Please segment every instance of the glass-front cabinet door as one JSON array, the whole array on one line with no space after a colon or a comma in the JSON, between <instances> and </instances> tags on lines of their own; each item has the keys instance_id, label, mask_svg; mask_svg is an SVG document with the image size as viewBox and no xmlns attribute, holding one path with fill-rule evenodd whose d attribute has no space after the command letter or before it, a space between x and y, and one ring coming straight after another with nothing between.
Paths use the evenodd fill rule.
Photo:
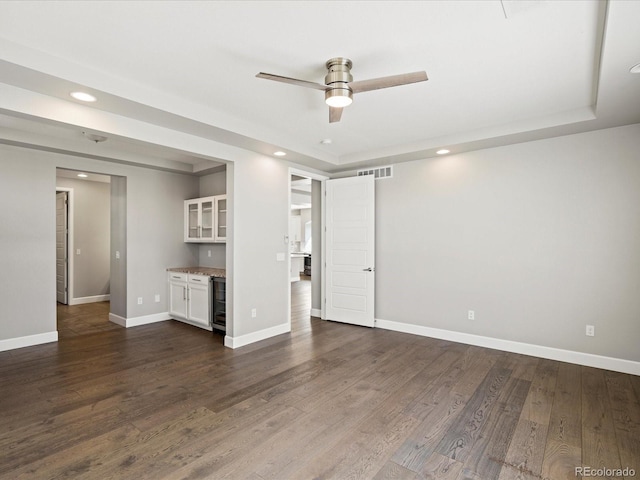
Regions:
<instances>
[{"instance_id":1,"label":"glass-front cabinet door","mask_svg":"<svg viewBox=\"0 0 640 480\"><path fill-rule=\"evenodd\" d=\"M221 196L216 196L215 199L216 221L215 224L215 236L214 241L219 242L225 242L227 234L227 203L226 194Z\"/></svg>"},{"instance_id":2,"label":"glass-front cabinet door","mask_svg":"<svg viewBox=\"0 0 640 480\"><path fill-rule=\"evenodd\" d=\"M214 237L214 202L213 198L208 198L202 200L201 207L201 228L200 237L201 241L213 241Z\"/></svg>"},{"instance_id":3,"label":"glass-front cabinet door","mask_svg":"<svg viewBox=\"0 0 640 480\"><path fill-rule=\"evenodd\" d=\"M193 200L185 202L186 218L185 241L198 241L200 234L200 225L199 221L200 213L200 202L196 200Z\"/></svg>"}]
</instances>

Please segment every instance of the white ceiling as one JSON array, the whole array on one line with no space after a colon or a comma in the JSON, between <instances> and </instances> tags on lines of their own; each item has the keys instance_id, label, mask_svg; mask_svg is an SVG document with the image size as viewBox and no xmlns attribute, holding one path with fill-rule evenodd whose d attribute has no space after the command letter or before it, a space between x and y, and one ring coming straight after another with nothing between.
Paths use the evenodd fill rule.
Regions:
<instances>
[{"instance_id":1,"label":"white ceiling","mask_svg":"<svg viewBox=\"0 0 640 480\"><path fill-rule=\"evenodd\" d=\"M640 122L640 74L630 74L629 69L640 61L640 1L521 0L451 1L298 2L278 1L142 2L0 2L0 98L0 140L16 144L43 144L42 136L56 149L94 154L105 158L121 156L171 169L202 172L247 150L270 155L278 148L287 152L287 160L330 172L434 156L444 146L454 153L546 137ZM425 69L428 82L357 94L339 123L330 124L322 92L254 78L261 71L323 83L326 59L338 56L352 58L355 81ZM89 107L73 105L67 93L81 87L94 93L100 100ZM81 136L82 129L106 133L110 140L95 146ZM59 112L68 103L76 108L74 115Z\"/></svg>"}]
</instances>

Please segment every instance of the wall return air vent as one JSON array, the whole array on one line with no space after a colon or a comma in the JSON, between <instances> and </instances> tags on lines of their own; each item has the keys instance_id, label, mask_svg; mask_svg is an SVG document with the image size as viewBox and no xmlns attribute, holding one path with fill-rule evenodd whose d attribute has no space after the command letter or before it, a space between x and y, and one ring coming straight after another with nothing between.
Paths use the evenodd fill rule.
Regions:
<instances>
[{"instance_id":1,"label":"wall return air vent","mask_svg":"<svg viewBox=\"0 0 640 480\"><path fill-rule=\"evenodd\" d=\"M374 175L376 180L380 179L389 178L393 177L393 166L385 166L369 169L363 169L357 171L357 176Z\"/></svg>"}]
</instances>

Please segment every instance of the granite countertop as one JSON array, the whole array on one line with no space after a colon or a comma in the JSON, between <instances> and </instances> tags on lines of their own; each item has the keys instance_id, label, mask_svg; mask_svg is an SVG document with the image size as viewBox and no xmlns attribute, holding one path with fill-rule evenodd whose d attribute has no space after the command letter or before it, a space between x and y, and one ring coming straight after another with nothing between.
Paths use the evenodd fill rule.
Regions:
<instances>
[{"instance_id":1,"label":"granite countertop","mask_svg":"<svg viewBox=\"0 0 640 480\"><path fill-rule=\"evenodd\" d=\"M195 267L186 267L168 268L167 271L182 273L202 275L206 275L211 277L226 278L226 269L194 266Z\"/></svg>"}]
</instances>

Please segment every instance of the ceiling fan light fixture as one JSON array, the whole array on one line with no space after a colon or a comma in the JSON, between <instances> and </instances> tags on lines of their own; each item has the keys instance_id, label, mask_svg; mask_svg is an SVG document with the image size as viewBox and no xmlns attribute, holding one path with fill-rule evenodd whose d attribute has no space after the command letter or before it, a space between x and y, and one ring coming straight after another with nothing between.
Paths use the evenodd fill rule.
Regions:
<instances>
[{"instance_id":1,"label":"ceiling fan light fixture","mask_svg":"<svg viewBox=\"0 0 640 480\"><path fill-rule=\"evenodd\" d=\"M352 66L351 60L344 57L335 57L326 62L327 71L324 84L262 72L257 73L256 77L323 91L325 92L325 101L329 108L329 123L339 122L344 108L352 103L353 94L358 93L421 82L428 80L426 72L421 71L354 82L350 71Z\"/></svg>"},{"instance_id":2,"label":"ceiling fan light fixture","mask_svg":"<svg viewBox=\"0 0 640 480\"><path fill-rule=\"evenodd\" d=\"M336 108L344 108L352 103L352 93L350 89L346 88L334 88L332 89L328 89L325 93L325 101L328 106Z\"/></svg>"}]
</instances>

